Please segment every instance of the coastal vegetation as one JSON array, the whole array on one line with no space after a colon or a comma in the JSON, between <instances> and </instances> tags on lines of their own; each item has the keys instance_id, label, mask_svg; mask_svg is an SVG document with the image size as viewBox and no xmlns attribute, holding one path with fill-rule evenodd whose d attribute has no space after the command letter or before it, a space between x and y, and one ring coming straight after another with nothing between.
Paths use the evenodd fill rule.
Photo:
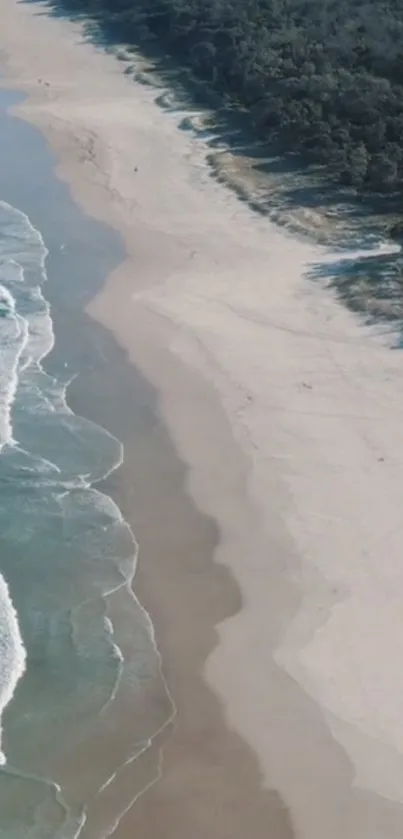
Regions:
<instances>
[{"instance_id":1,"label":"coastal vegetation","mask_svg":"<svg viewBox=\"0 0 403 839\"><path fill-rule=\"evenodd\" d=\"M307 162L323 164L333 179L361 191L383 194L400 194L403 186L403 0L55 0L56 4L89 14L111 27L129 42L137 43L154 39L179 62L191 68L195 75L246 112L258 136L285 151L300 153Z\"/></svg>"}]
</instances>

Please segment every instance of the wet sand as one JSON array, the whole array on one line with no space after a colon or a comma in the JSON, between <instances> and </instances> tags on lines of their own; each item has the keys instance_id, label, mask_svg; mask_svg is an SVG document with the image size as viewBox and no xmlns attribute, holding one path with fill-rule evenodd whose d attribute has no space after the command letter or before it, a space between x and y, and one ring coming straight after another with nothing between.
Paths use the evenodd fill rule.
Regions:
<instances>
[{"instance_id":1,"label":"wet sand","mask_svg":"<svg viewBox=\"0 0 403 839\"><path fill-rule=\"evenodd\" d=\"M278 794L264 788L262 772L253 750L226 723L224 707L202 679L203 664L218 642L216 624L241 609L241 590L227 569L213 561L220 535L215 519L200 512L192 501L187 488L189 470L179 458L163 420L158 392L129 361L110 333L87 315L82 305L100 289L107 276L125 255L120 237L106 227L83 216L70 199L66 188L52 176L52 159L39 133L28 125L1 112L22 98L1 90L0 99L0 129L3 147L2 168L2 198L21 207L41 229L50 248L46 294L50 302L57 343L45 363L50 373L65 369L67 377L74 377L68 391L68 403L76 413L104 426L125 443L124 465L97 488L114 497L142 547L134 589L154 619L169 694L160 681L149 680L145 703L136 695L130 708L122 707L122 717L117 739L127 736L130 743L144 731L155 735L148 748L109 785L108 790L90 806L87 821L80 835L86 839L104 834L113 819L139 794L140 798L112 835L137 836L204 836L207 829L214 836L243 836L251 829L256 836L266 836L269 827L277 837L293 837L289 816ZM63 762L56 775L67 800L82 800L83 789L96 785L98 772L115 771L117 753L107 729L98 743L91 741L88 754L70 752L68 759L63 744ZM126 660L136 653L137 637L126 639L125 594L123 590L110 605L115 632ZM189 394L198 392L197 380L189 388ZM42 200L38 206L37 193L40 184ZM0 818L0 834L6 823Z\"/></svg>"},{"instance_id":2,"label":"wet sand","mask_svg":"<svg viewBox=\"0 0 403 839\"><path fill-rule=\"evenodd\" d=\"M216 625L241 609L241 593L230 572L213 560L220 534L216 522L198 511L187 492L188 470L180 460L162 422L160 408L153 392L100 329L91 327L99 350L93 354L89 372L76 380L70 391L70 405L107 426L126 443L124 466L109 477L103 488L113 496L132 525L140 546L140 559L135 580L135 590L153 618L164 673L176 707L175 721L155 744L147 759L155 767L161 757L161 778L132 808L114 835L152 837L161 834L184 839L189 836L240 837L247 835L290 839L294 835L286 808L277 792L265 789L263 776L254 752L227 724L224 707L203 679L203 665L219 641Z\"/></svg>"},{"instance_id":3,"label":"wet sand","mask_svg":"<svg viewBox=\"0 0 403 839\"><path fill-rule=\"evenodd\" d=\"M106 484L134 528L141 549L135 589L153 619L164 672L178 714L136 769L150 779L158 777L121 822L114 835L244 837L320 839L396 839L402 835L403 725L400 710L400 526L401 362L383 340L342 310L326 290L305 280L307 269L333 256L277 230L264 219L256 217L210 176L201 142L177 131L178 115L161 113L152 92L126 78L118 61L82 39L80 26L45 16L41 7L2 0L3 23L0 44L7 56L7 82L29 94L17 113L44 131L59 160L57 172L86 211L122 233L128 256L94 300L81 299L88 313L112 333L121 349L97 326L88 327L88 369L70 388L72 407L103 424L125 443L125 464ZM159 396L153 408L134 376L134 366ZM75 329L66 318L66 342Z\"/></svg>"},{"instance_id":4,"label":"wet sand","mask_svg":"<svg viewBox=\"0 0 403 839\"><path fill-rule=\"evenodd\" d=\"M4 179L1 197L22 207L42 229L49 247L47 296L51 303L57 344L45 364L51 373L64 365L73 379L68 392L68 403L75 412L104 426L125 444L124 464L97 488L113 497L132 527L140 546L140 560L135 580L135 592L152 616L169 696L160 684L147 697L143 726L146 732L165 719L166 725L140 757L119 774L106 795L90 806L87 821L79 837L98 837L110 828L111 819L139 794L139 798L113 831L115 837L140 836L204 837L208 831L213 837L266 837L269 833L279 839L292 839L294 834L287 809L276 790L266 789L259 762L252 748L227 723L224 706L203 678L203 664L218 643L217 624L239 611L242 604L240 589L228 569L213 560L220 536L216 520L197 509L187 489L189 470L178 455L165 424L158 394L130 361L111 335L82 309L99 289L99 284L123 257L119 237L71 211L64 187L50 179L48 153L32 129L7 118L2 121ZM72 754L58 772L68 796L80 798L83 784L97 783L91 764L107 765L104 743L93 744L91 753L75 762ZM132 706L129 737L142 730L138 707ZM11 109L22 98L2 90L1 107ZM190 377L188 394L203 402L197 377ZM115 633L120 634L118 601L113 605ZM111 750L111 771L115 767ZM40 189L42 202L36 201Z\"/></svg>"}]
</instances>

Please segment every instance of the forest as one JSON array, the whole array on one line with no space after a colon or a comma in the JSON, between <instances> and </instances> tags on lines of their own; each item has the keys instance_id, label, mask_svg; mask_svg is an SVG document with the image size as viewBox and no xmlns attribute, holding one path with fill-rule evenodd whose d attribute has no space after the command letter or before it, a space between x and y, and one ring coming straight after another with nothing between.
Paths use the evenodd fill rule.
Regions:
<instances>
[{"instance_id":1,"label":"forest","mask_svg":"<svg viewBox=\"0 0 403 839\"><path fill-rule=\"evenodd\" d=\"M138 44L152 39L180 64L190 67L194 75L244 110L259 137L286 152L297 152L308 162L323 164L334 180L371 193L400 195L403 185L403 0L53 0L57 4L85 13L111 26L125 42Z\"/></svg>"}]
</instances>

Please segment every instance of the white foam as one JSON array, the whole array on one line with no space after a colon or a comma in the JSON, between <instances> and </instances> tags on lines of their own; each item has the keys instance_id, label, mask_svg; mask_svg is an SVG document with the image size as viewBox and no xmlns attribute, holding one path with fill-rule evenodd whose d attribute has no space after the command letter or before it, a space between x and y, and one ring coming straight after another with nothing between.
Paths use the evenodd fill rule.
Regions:
<instances>
[{"instance_id":1,"label":"white foam","mask_svg":"<svg viewBox=\"0 0 403 839\"><path fill-rule=\"evenodd\" d=\"M0 202L0 454L6 444L11 444L15 450L22 447L13 439L12 418L12 406L17 398L18 403L46 416L56 412L63 424L73 413L65 399L69 381L60 382L47 374L42 367L42 361L54 345L54 334L49 305L42 293L41 284L46 281L45 263L47 251L40 234L25 215L7 204ZM0 736L2 711L12 698L15 688L25 669L26 654L15 611L4 579L0 576ZM86 500L91 507L96 506L111 520L123 523L121 512L110 498L92 489ZM135 570L137 546L133 536L133 558L119 566L118 588L129 585ZM110 636L110 643L117 661L123 665L123 655L114 638L113 624L105 616L105 629ZM115 456L105 467L105 475L117 467L123 459L123 446L106 430L105 434L118 443ZM90 487L90 474L75 478L75 487L81 481L83 486ZM60 474L60 468L55 464L42 460L43 464ZM108 703L114 699L119 683L119 678ZM5 763L5 756L0 750L0 763ZM68 494L68 482L63 484Z\"/></svg>"},{"instance_id":2,"label":"white foam","mask_svg":"<svg viewBox=\"0 0 403 839\"><path fill-rule=\"evenodd\" d=\"M68 429L76 426L68 421L73 412L67 404L66 393L69 381L60 382L44 372L41 362L53 347L54 337L50 308L42 293L41 286L46 279L45 264L47 252L40 234L35 230L26 216L8 205L0 202L0 279L4 286L10 318L0 318L0 367L12 372L12 385L7 379L7 412L8 424L6 440L13 442L13 450L17 449L18 443L12 440L12 404L16 397L19 412L21 405L49 419L49 412L56 414L55 419ZM15 611L4 579L0 577L0 714L13 697L16 686L25 669L26 655ZM114 557L114 573L102 592L103 600L119 589L126 588L136 607L138 602L130 587L135 572L138 547L130 527L126 524L118 507L108 496L92 489L83 494L83 516L86 515L85 505L99 510L101 523L96 536L102 539L101 527L112 530L118 525L126 526L125 543L127 550L122 558ZM53 469L61 475L59 497L61 501L65 489L67 506L70 487L82 482L82 488L89 488L96 472L96 481L118 467L123 459L123 445L102 428L103 435L113 441L111 460L107 459L102 475L98 463L98 448L95 442L96 461L94 468L90 460L88 471L78 478L72 478L67 468L68 481L63 473L63 457L61 467L44 459L40 461L40 468L54 479ZM114 686L102 709L103 714L114 703L120 686L124 663L124 657L116 638L112 620L105 614L104 625L108 646L116 660L118 672ZM1 327L3 322L11 323L11 316L14 320L14 330L21 330L21 339L14 357L13 367L4 363ZM156 653L160 671L160 662L151 621L147 613L140 607L149 632L151 644ZM83 439L90 425L99 432L99 427L83 420ZM5 755L0 751L0 761L5 763ZM28 444L21 430L22 444ZM19 421L18 430L23 426ZM2 408L0 396L0 413Z\"/></svg>"},{"instance_id":3,"label":"white foam","mask_svg":"<svg viewBox=\"0 0 403 839\"><path fill-rule=\"evenodd\" d=\"M16 612L13 606L6 581L0 574L0 720L3 711L12 698L15 688L25 669L26 655L20 631ZM0 725L0 764L4 764L6 760L5 756L1 749L1 735L2 731Z\"/></svg>"},{"instance_id":4,"label":"white foam","mask_svg":"<svg viewBox=\"0 0 403 839\"><path fill-rule=\"evenodd\" d=\"M11 409L18 383L18 372L19 360L28 339L28 325L26 320L15 312L15 301L11 294L4 286L0 285L0 309L1 313L0 320L0 450L4 445L12 440Z\"/></svg>"},{"instance_id":5,"label":"white foam","mask_svg":"<svg viewBox=\"0 0 403 839\"><path fill-rule=\"evenodd\" d=\"M5 202L0 202L0 449L12 440L11 412L18 385L19 373L32 362L38 363L49 352L53 345L53 330L48 305L44 299L39 286L46 279L45 262L48 253L40 233L35 229L26 215ZM26 273L30 275L30 283L24 283ZM31 282L34 276L37 284Z\"/></svg>"},{"instance_id":6,"label":"white foam","mask_svg":"<svg viewBox=\"0 0 403 839\"><path fill-rule=\"evenodd\" d=\"M0 202L0 428L0 453L4 446L13 442L12 431L12 406L17 393L20 373L30 364L40 362L53 346L53 332L48 305L41 294L40 285L46 278L45 263L47 251L40 233L33 226L27 216L4 202ZM3 711L12 698L17 684L25 670L26 654L17 617L6 582L0 574L0 722ZM6 758L0 747L0 763L4 765ZM29 274L29 282L24 282ZM0 746L1 742L1 728L0 724Z\"/></svg>"}]
</instances>

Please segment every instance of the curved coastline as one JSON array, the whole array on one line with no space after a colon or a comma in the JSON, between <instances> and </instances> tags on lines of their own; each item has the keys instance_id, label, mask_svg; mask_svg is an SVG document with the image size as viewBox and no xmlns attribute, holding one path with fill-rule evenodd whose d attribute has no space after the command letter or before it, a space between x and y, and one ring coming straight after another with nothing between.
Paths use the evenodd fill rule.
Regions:
<instances>
[{"instance_id":1,"label":"curved coastline","mask_svg":"<svg viewBox=\"0 0 403 839\"><path fill-rule=\"evenodd\" d=\"M7 323L22 322L24 343L17 347L17 362L12 368L13 378L6 393L7 437L1 455L2 483L1 499L2 569L14 595L12 605L6 584L2 588L2 702L5 709L6 768L0 772L1 829L6 835L19 830L68 839L90 829L94 796L97 806L121 770L150 747L154 739L170 721L175 710L163 677L149 615L139 604L132 587L138 548L132 531L112 498L94 488L123 463L123 446L114 435L70 410L66 396L69 384L67 360L54 359L52 376L45 373L46 360L55 350L55 338L49 305L42 292L47 277L45 263L48 253L40 233L24 212L2 201L2 280L13 304ZM131 799L108 804L108 817L116 824L142 789L141 780ZM160 688L160 706L154 714L144 712L148 698ZM124 642L133 633L138 658ZM136 726L135 709L139 705L143 716L141 725ZM13 811L13 801L19 796L22 804ZM57 693L60 682L68 702ZM17 277L9 268L9 264L18 266ZM94 753L89 763L85 753Z\"/></svg>"},{"instance_id":2,"label":"curved coastline","mask_svg":"<svg viewBox=\"0 0 403 839\"><path fill-rule=\"evenodd\" d=\"M133 97L117 63L87 45L79 47L80 27L46 19L34 22L34 12L8 0L9 76L31 96L18 113L46 133L59 157L58 173L87 212L122 231L131 258L111 276L98 298L82 293L90 314L112 331L125 352L102 350L112 340L92 325L95 350L83 375L70 388L72 403L103 412L105 425L125 441L125 464L107 483L137 533L144 558L136 575L142 600L154 619L165 670L179 712L174 736L164 745L162 781L141 798L115 834L120 838L135 827L140 836L155 836L162 825L176 837L216 835L267 836L268 824L275 836L338 839L341 831L349 839L394 839L401 836L402 807L394 795L392 769L400 779L403 764L399 752L380 754L387 771L379 772L378 752L366 729L352 724L332 716L334 695L320 702L320 668L312 678L316 661L326 662L330 641L324 632L348 605L349 561L354 558L358 541L344 544L346 563L340 583L333 564L321 569L320 543L310 542L316 523L327 518L315 496L310 509L300 506L301 485L314 489L298 466L305 456L295 428L304 430L311 476L321 478L320 465L340 476L344 461L328 464L325 454L336 431L335 396L344 397L350 412L358 408L349 393L358 371L348 379L348 345L356 351L365 378L371 362L384 370L381 341L368 353L367 335L329 299L299 290L300 271L324 253L303 244L284 253L285 238L271 229L272 243L264 247L261 238L263 221L246 222L246 214L219 188L210 191L215 203L207 220L192 189L204 189L208 176L195 148L183 140L172 151L173 122L152 151L144 141L163 126L144 90L136 117L128 116ZM96 399L96 380L108 371L118 379L130 357L161 393L155 414L115 384L128 409L125 417ZM185 466L163 474L147 488L136 486L135 476L161 454L160 411L166 419ZM255 292L264 295L266 276L258 271L270 258L287 277L287 288L279 287L264 314L249 306L247 273L256 270ZM174 520L182 539L171 543L170 561L181 555L174 580L182 583L179 599L167 568L154 560L164 549L161 533L170 534ZM172 481L186 486L207 518L195 516L208 530L195 543L194 504L188 499L175 506L170 496ZM26 57L14 25L20 16L31 23L46 46L42 56L28 43ZM265 390L259 375L270 352L289 361L281 383L270 368L271 389ZM136 177L128 176L134 151L119 135L119 119L138 139L143 160ZM229 216L240 226L237 235L222 243L215 238L210 262L202 251L212 233L225 236ZM252 407L264 392L275 446L266 448L267 425ZM307 304L300 324L283 302L291 285L296 306L305 293ZM340 388L325 401L319 390L330 368ZM26 65L51 78L48 89L23 74ZM149 436L139 442L127 419L137 414ZM323 449L310 449L310 423L314 418ZM254 367L245 364L241 347L255 341ZM150 526L150 511L159 507L165 518L161 527ZM319 644L318 657L304 670L303 655L312 654L313 639ZM167 192L149 189L150 167ZM52 63L52 37L63 52L63 61ZM238 278L236 293L229 303L227 293L232 274ZM63 74L69 61L76 62L73 81ZM383 438L369 439L373 452L382 451ZM314 375L318 401L312 406L310 377ZM103 110L106 100L115 126L109 126ZM199 215L204 227L200 239L193 223ZM292 358L301 359L301 347L306 355L294 374ZM323 335L314 327L320 305ZM239 731L259 757L260 764L235 731ZM206 551L219 561L205 568ZM181 166L187 153L196 169ZM175 207L170 206L169 187L175 190ZM398 371L397 362L389 364L391 379ZM88 77L95 60L100 74ZM207 773L215 767L214 781L207 784ZM189 621L200 627L190 638ZM205 799L216 795L213 812ZM380 453L370 475L385 459ZM298 344L302 331L311 344ZM83 83L83 90L77 98L74 85ZM298 513L311 527L301 528ZM70 320L63 326L67 343ZM319 473L311 472L316 455ZM324 334L332 331L323 351ZM189 607L182 617L178 604ZM354 447L346 435L350 457ZM358 423L367 418L352 414Z\"/></svg>"},{"instance_id":3,"label":"curved coastline","mask_svg":"<svg viewBox=\"0 0 403 839\"><path fill-rule=\"evenodd\" d=\"M24 123L8 117L1 126L10 155L5 193L39 222L49 244L47 297L51 304L56 341L43 366L52 375L65 369L68 406L73 412L107 428L116 440L123 440L126 454L120 466L117 462L104 482L98 474L96 488L115 498L136 533L138 529L143 570L136 577L136 586L157 627L157 641L164 641L167 660L162 661L162 679L166 675L174 701L181 696L181 713L177 723L167 711L167 698L157 686L139 707L133 706L129 693L120 703L119 726L109 731L109 747L127 738L127 730L145 731L135 755L104 781L83 818L79 805L84 783L98 784L92 768L106 763L103 736L91 744L88 759L71 751L64 760L62 789L53 784L43 785L41 778L7 768L8 784L37 785L45 807L53 808L67 830L83 839L104 835L125 836L133 833L146 837L164 829L171 836L204 835L206 818L214 832L243 836L248 829L265 839L268 825L283 839L292 839L293 831L287 811L276 791L266 791L256 757L246 743L227 726L223 708L206 683L201 672L206 658L219 641L215 625L241 608L240 592L227 570L210 562L220 535L213 519L198 511L187 492L188 470L179 460L161 419L161 407L152 386L136 370L108 333L85 314L83 307L94 295L104 277L105 256L112 266L117 262L114 236L108 241L107 231L69 211L69 200L65 189L54 186L48 153ZM137 660L136 633L127 633L125 592L121 589L111 593L109 613L126 661ZM177 597L164 596L158 604L152 596L171 585L160 558L168 557L174 566L174 579L183 593L183 616L179 622ZM15 148L31 146L30 170L14 178ZM171 813L164 811L164 784L171 785L179 767L181 774L171 791ZM220 813L204 801L206 790L229 805ZM29 189L31 165L45 197L38 208L35 189ZM202 590L195 590L190 578L198 579L206 563ZM177 636L171 649L172 634L182 634L187 650L181 650ZM140 481L137 499L132 500L134 475ZM72 287L67 281L76 270L78 282ZM144 460L148 455L153 462L152 475ZM197 778L198 788L188 788L191 778ZM15 99L3 91L9 108ZM83 248L90 252L83 268ZM81 287L79 267L87 278ZM60 210L54 210L50 219L46 205ZM155 782L160 781L155 799L153 792ZM181 738L170 736L182 729ZM179 674L184 667L185 681ZM183 763L182 749L188 758Z\"/></svg>"}]
</instances>

